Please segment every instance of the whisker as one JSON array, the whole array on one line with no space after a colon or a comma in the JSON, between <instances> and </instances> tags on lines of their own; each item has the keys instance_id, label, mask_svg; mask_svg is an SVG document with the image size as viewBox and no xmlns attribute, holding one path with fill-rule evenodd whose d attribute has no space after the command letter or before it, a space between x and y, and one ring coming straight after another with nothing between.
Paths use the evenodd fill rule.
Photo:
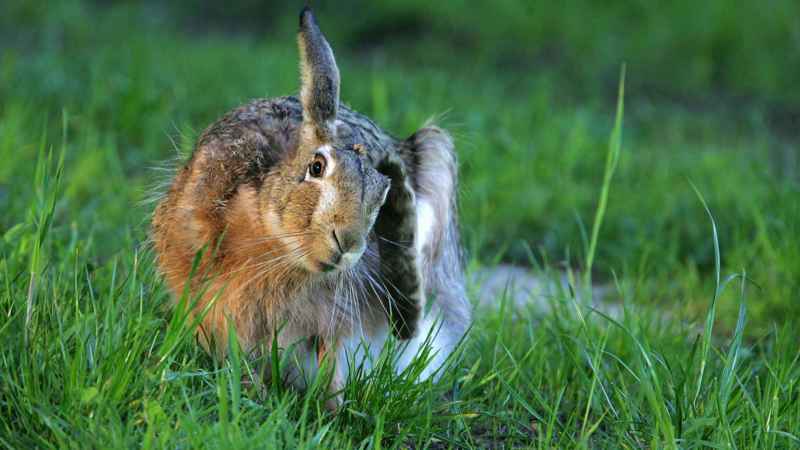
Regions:
<instances>
[{"instance_id":1,"label":"whisker","mask_svg":"<svg viewBox=\"0 0 800 450\"><path fill-rule=\"evenodd\" d=\"M293 251L274 258L268 262L270 264L263 264L258 267L262 270L257 270L253 276L252 276L240 286L240 290L249 287L251 283L259 279L263 279L269 275L276 275L281 274L294 263L309 255L311 250L299 248ZM281 278L277 276L274 278Z\"/></svg>"},{"instance_id":2,"label":"whisker","mask_svg":"<svg viewBox=\"0 0 800 450\"><path fill-rule=\"evenodd\" d=\"M382 236L378 235L378 238L383 241L396 246L403 249L408 249L413 247L413 242L407 243L409 242L402 243L392 240Z\"/></svg>"},{"instance_id":3,"label":"whisker","mask_svg":"<svg viewBox=\"0 0 800 450\"><path fill-rule=\"evenodd\" d=\"M314 232L302 231L304 232L299 232L276 234L256 237L240 240L244 243L254 243L267 242L271 241L285 238L290 237L296 237L309 236L318 233Z\"/></svg>"},{"instance_id":4,"label":"whisker","mask_svg":"<svg viewBox=\"0 0 800 450\"><path fill-rule=\"evenodd\" d=\"M370 273L368 279L372 283L373 291L374 291L376 287L381 290L384 294L386 299L390 306L395 305L397 303L392 294L382 281L382 277L380 273L374 272L372 268L368 268ZM387 318L387 319L391 317L391 313L383 303L380 301L378 302ZM376 280L373 275L378 278Z\"/></svg>"}]
</instances>

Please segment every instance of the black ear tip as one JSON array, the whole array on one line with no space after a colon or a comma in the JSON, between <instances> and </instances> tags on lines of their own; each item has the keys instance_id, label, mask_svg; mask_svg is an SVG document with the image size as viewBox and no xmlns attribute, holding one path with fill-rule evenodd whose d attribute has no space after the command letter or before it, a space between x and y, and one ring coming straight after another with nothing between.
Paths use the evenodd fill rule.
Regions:
<instances>
[{"instance_id":1,"label":"black ear tip","mask_svg":"<svg viewBox=\"0 0 800 450\"><path fill-rule=\"evenodd\" d=\"M315 21L314 15L312 10L310 6L306 5L301 11L299 17L299 25L301 28L305 28L314 23Z\"/></svg>"}]
</instances>

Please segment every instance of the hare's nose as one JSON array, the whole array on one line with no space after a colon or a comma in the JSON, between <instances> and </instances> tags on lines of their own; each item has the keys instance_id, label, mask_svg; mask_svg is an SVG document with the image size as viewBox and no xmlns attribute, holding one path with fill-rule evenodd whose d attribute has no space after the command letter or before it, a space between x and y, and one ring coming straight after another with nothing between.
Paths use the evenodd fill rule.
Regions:
<instances>
[{"instance_id":1,"label":"hare's nose","mask_svg":"<svg viewBox=\"0 0 800 450\"><path fill-rule=\"evenodd\" d=\"M364 245L364 240L360 235L360 234L354 231L344 230L336 230L334 229L332 234L337 248L341 254L354 253L359 253Z\"/></svg>"},{"instance_id":2,"label":"hare's nose","mask_svg":"<svg viewBox=\"0 0 800 450\"><path fill-rule=\"evenodd\" d=\"M356 264L363 254L366 247L365 240L357 233L339 230L334 230L332 234L337 250L333 256L329 264L333 267L351 267Z\"/></svg>"}]
</instances>

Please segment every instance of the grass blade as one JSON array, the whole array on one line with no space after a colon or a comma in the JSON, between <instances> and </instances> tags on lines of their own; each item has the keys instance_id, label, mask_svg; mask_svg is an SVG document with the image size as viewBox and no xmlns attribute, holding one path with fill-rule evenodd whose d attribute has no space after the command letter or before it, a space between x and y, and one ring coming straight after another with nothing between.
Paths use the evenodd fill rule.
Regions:
<instances>
[{"instance_id":1,"label":"grass blade","mask_svg":"<svg viewBox=\"0 0 800 450\"><path fill-rule=\"evenodd\" d=\"M585 288L591 296L591 290L592 270L601 227L605 214L611 182L617 166L621 152L622 132L624 109L624 93L626 66L623 64L621 68L618 90L617 102L614 126L610 137L606 162L600 196L596 210L594 221L592 226L591 237L586 257L585 280Z\"/></svg>"}]
</instances>

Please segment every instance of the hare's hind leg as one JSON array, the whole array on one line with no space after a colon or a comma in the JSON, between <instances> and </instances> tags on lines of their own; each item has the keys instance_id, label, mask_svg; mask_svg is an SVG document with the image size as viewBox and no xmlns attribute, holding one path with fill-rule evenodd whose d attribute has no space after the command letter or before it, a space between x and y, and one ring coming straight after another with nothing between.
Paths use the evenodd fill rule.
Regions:
<instances>
[{"instance_id":1,"label":"hare's hind leg","mask_svg":"<svg viewBox=\"0 0 800 450\"><path fill-rule=\"evenodd\" d=\"M415 246L418 254L426 297L431 303L421 319L417 335L409 344L409 351L429 338L433 349L433 359L425 375L441 366L463 336L470 322L470 307L466 296L460 239L458 229L457 204L457 162L452 139L446 131L434 126L429 126L421 129L405 141L402 155L410 172L416 197L416 221Z\"/></svg>"},{"instance_id":2,"label":"hare's hind leg","mask_svg":"<svg viewBox=\"0 0 800 450\"><path fill-rule=\"evenodd\" d=\"M457 166L452 137L442 129L432 125L419 130L406 141L407 146L402 153L410 172L416 197L417 225L415 245L426 263L429 265L437 260L441 253L442 248L446 246L449 228L458 226L454 223L456 211Z\"/></svg>"}]
</instances>

